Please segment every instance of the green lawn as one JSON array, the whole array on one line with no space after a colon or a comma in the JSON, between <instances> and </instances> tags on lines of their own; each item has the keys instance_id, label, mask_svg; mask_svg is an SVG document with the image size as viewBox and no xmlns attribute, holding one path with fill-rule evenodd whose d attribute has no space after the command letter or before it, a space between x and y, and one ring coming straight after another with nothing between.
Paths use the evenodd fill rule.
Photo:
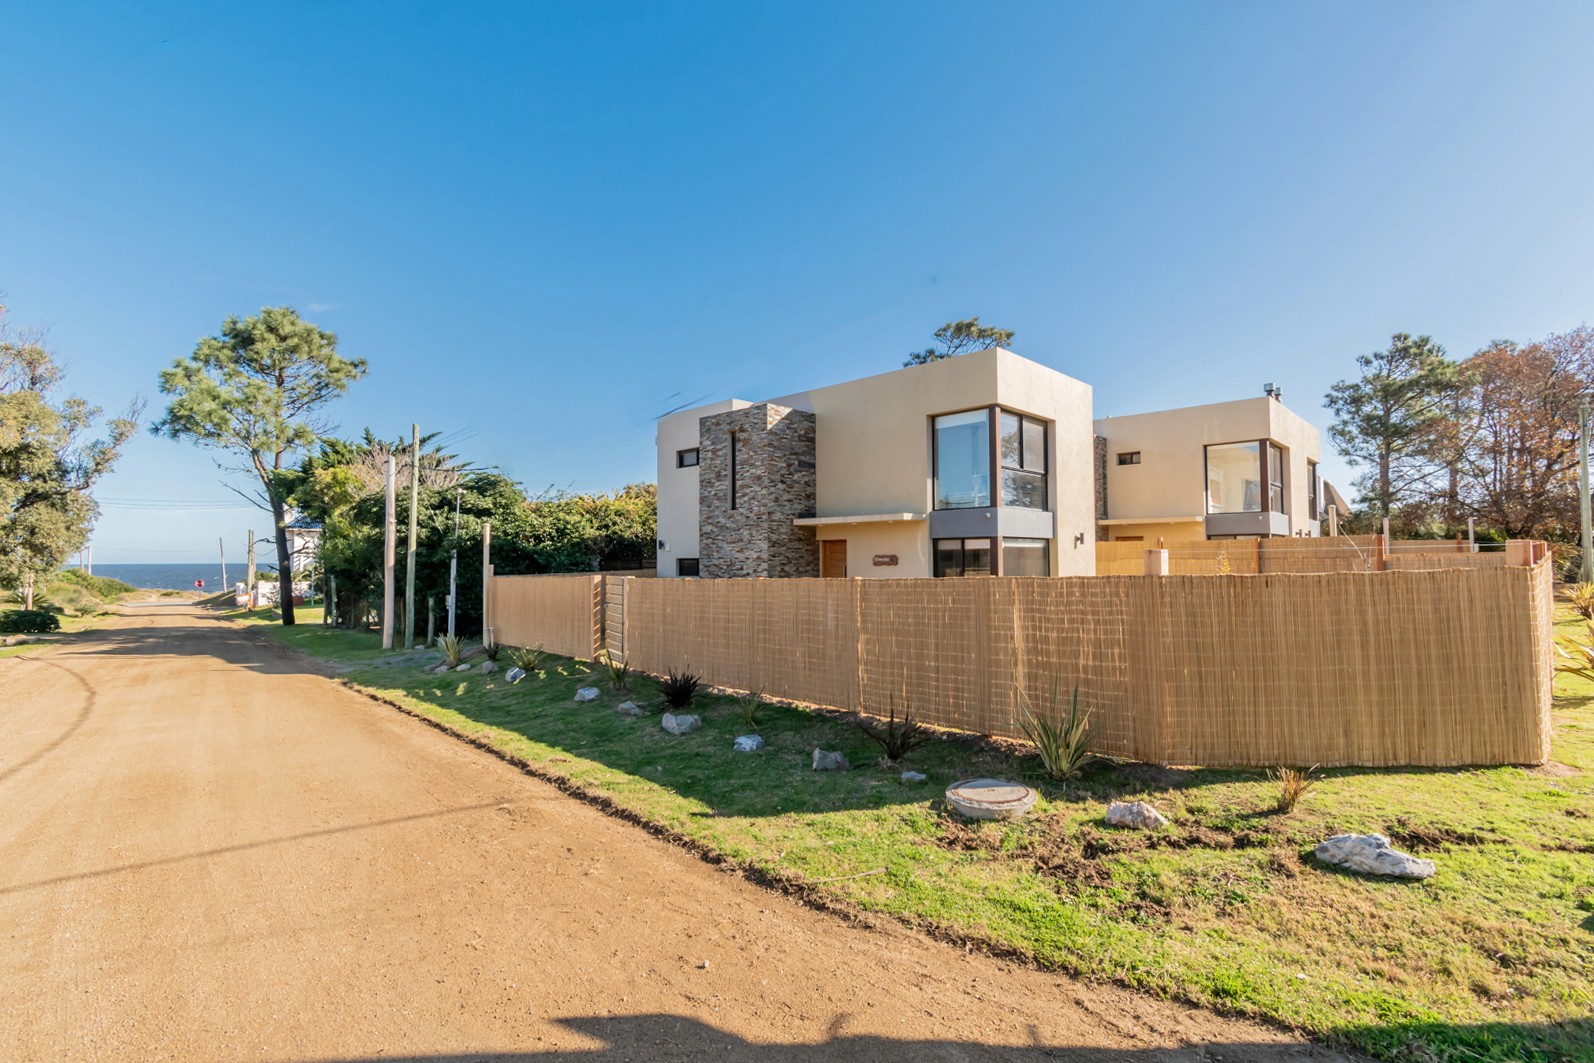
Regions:
<instances>
[{"instance_id":1,"label":"green lawn","mask_svg":"<svg viewBox=\"0 0 1594 1063\"><path fill-rule=\"evenodd\" d=\"M387 665L372 636L331 631L312 624L268 632L309 654L335 661L353 684L597 794L762 878L810 891L829 904L892 916L954 940L969 940L1071 973L1282 1023L1389 1060L1594 1060L1594 688L1578 679L1559 683L1551 769L1332 770L1291 815L1271 814L1275 789L1262 772L1097 764L1077 783L1054 784L1038 776L1038 760L966 739L939 740L910 754L904 765L929 774L928 784L905 785L858 730L830 715L766 705L756 729L769 745L757 755L731 751L742 728L730 696L702 698L703 730L680 738L661 731L657 712L636 720L615 713L619 697L581 663L559 658L517 686L477 672L431 676L413 664ZM1438 863L1438 875L1423 883L1366 880L1320 867L1308 855L1316 842L1336 832L1377 830ZM1022 776L1044 794L1032 816L1012 824L969 825L944 810L941 793L949 782L972 775ZM1107 802L1119 798L1149 799L1174 822L1157 836L1111 830L1101 823ZM809 770L814 746L845 750L855 769L841 775ZM639 679L633 696L650 710L658 703L654 681ZM572 702L581 684L604 689L594 705Z\"/></svg>"}]
</instances>

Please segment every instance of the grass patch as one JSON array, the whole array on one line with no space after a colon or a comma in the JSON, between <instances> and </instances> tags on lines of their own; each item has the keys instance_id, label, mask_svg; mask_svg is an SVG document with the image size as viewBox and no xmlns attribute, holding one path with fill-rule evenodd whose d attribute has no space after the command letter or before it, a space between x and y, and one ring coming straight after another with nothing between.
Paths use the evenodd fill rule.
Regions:
<instances>
[{"instance_id":1,"label":"grass patch","mask_svg":"<svg viewBox=\"0 0 1594 1063\"><path fill-rule=\"evenodd\" d=\"M1553 769L1329 770L1288 816L1275 813L1279 787L1262 770L1178 770L1097 762L1068 783L1047 779L1037 758L965 739L934 739L888 769L879 763L879 749L843 718L768 705L757 713L763 751L734 754L731 742L746 731L734 696L698 697L703 729L679 738L660 729L658 681L636 676L629 696L609 691L592 666L553 656L517 686L478 671L437 675L388 663L374 636L324 628L313 622L266 628L273 638L339 665L349 682L587 789L764 877L810 885L820 897L1074 973L1296 1027L1385 1059L1550 1062L1594 1057L1594 684L1571 678L1557 684ZM1436 878L1419 883L1368 880L1315 866L1309 849L1331 833L1380 830L1440 865ZM955 779L984 774L1022 777L1043 795L1031 817L1017 823L969 824L946 812L940 794ZM1148 799L1173 821L1156 835L1111 830L1101 823L1108 801ZM841 749L858 768L845 774L810 771L812 748ZM628 696L653 712L631 719L614 710ZM604 691L597 703L577 705L573 693L586 684ZM901 784L903 766L929 774L928 784Z\"/></svg>"}]
</instances>

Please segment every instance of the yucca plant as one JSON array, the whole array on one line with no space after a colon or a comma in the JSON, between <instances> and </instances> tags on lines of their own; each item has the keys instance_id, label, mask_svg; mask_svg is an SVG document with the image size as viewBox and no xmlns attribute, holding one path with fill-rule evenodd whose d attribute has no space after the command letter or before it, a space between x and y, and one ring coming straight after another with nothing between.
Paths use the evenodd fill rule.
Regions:
<instances>
[{"instance_id":1,"label":"yucca plant","mask_svg":"<svg viewBox=\"0 0 1594 1063\"><path fill-rule=\"evenodd\" d=\"M882 726L861 720L857 725L860 731L883 749L886 762L895 762L902 759L913 749L930 740L932 734L912 718L911 711L906 710L900 722L896 718L894 698L889 707L888 721Z\"/></svg>"},{"instance_id":2,"label":"yucca plant","mask_svg":"<svg viewBox=\"0 0 1594 1063\"><path fill-rule=\"evenodd\" d=\"M1568 586L1565 591L1567 599L1574 611L1587 621L1594 621L1594 583L1580 582Z\"/></svg>"},{"instance_id":3,"label":"yucca plant","mask_svg":"<svg viewBox=\"0 0 1594 1063\"><path fill-rule=\"evenodd\" d=\"M1091 737L1090 714L1080 712L1078 686L1074 686L1069 714L1064 720L1058 706L1057 685L1054 681L1050 707L1042 714L1035 714L1025 690L1018 688L1021 713L1017 725L1026 738L1036 747L1046 774L1055 779L1064 780L1076 778L1093 757L1086 749Z\"/></svg>"},{"instance_id":4,"label":"yucca plant","mask_svg":"<svg viewBox=\"0 0 1594 1063\"><path fill-rule=\"evenodd\" d=\"M540 645L534 648L517 648L511 651L511 660L514 665L528 674L539 672L547 654Z\"/></svg>"},{"instance_id":5,"label":"yucca plant","mask_svg":"<svg viewBox=\"0 0 1594 1063\"><path fill-rule=\"evenodd\" d=\"M618 693L630 692L633 669L621 658L605 649L596 658L597 662L604 670L612 689Z\"/></svg>"},{"instance_id":6,"label":"yucca plant","mask_svg":"<svg viewBox=\"0 0 1594 1063\"><path fill-rule=\"evenodd\" d=\"M1556 672L1577 676L1594 682L1594 620L1586 623L1586 638L1582 640L1571 638L1563 638L1554 643L1556 653L1560 659L1556 665Z\"/></svg>"},{"instance_id":7,"label":"yucca plant","mask_svg":"<svg viewBox=\"0 0 1594 1063\"><path fill-rule=\"evenodd\" d=\"M482 641L482 647L487 660L497 662L503 647L494 639L492 629L488 628L484 633Z\"/></svg>"},{"instance_id":8,"label":"yucca plant","mask_svg":"<svg viewBox=\"0 0 1594 1063\"><path fill-rule=\"evenodd\" d=\"M1275 806L1277 813L1286 814L1292 811L1298 803L1320 780L1315 774L1318 766L1314 765L1304 770L1282 766L1268 771L1268 778L1279 784L1279 793Z\"/></svg>"},{"instance_id":9,"label":"yucca plant","mask_svg":"<svg viewBox=\"0 0 1594 1063\"><path fill-rule=\"evenodd\" d=\"M463 640L458 637L445 634L437 637L437 646L443 655L443 660L450 668L457 667L461 662L463 650Z\"/></svg>"},{"instance_id":10,"label":"yucca plant","mask_svg":"<svg viewBox=\"0 0 1594 1063\"><path fill-rule=\"evenodd\" d=\"M694 699L701 681L697 675L689 672L676 672L673 668L659 684L660 694L666 706L672 709L683 709L689 707Z\"/></svg>"},{"instance_id":11,"label":"yucca plant","mask_svg":"<svg viewBox=\"0 0 1594 1063\"><path fill-rule=\"evenodd\" d=\"M742 693L736 697L737 713L744 727L751 728L756 727L758 714L763 704L761 691Z\"/></svg>"}]
</instances>

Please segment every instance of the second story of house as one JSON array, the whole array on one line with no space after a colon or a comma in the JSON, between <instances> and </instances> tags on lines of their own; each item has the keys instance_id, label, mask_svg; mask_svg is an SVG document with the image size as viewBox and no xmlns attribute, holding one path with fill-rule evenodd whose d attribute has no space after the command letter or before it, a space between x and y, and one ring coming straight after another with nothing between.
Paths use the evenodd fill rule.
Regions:
<instances>
[{"instance_id":1,"label":"second story of house","mask_svg":"<svg viewBox=\"0 0 1594 1063\"><path fill-rule=\"evenodd\" d=\"M669 414L659 422L659 575L811 576L830 575L897 577L984 573L1085 574L1093 571L1095 530L1090 386L1000 348L991 349L760 402L728 401Z\"/></svg>"},{"instance_id":2,"label":"second story of house","mask_svg":"<svg viewBox=\"0 0 1594 1063\"><path fill-rule=\"evenodd\" d=\"M1323 484L1319 473L1320 439L1318 429L1285 406L1279 392L1270 385L1262 397L1095 420L1098 443L1098 512L1103 541L1175 542L1184 540L1319 535L1321 526Z\"/></svg>"}]
</instances>

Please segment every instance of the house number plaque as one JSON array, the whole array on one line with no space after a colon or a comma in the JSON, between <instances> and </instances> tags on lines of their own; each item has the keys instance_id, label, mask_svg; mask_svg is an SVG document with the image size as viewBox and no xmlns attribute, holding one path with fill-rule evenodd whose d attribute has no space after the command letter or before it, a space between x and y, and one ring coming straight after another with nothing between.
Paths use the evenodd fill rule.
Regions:
<instances>
[{"instance_id":1,"label":"house number plaque","mask_svg":"<svg viewBox=\"0 0 1594 1063\"><path fill-rule=\"evenodd\" d=\"M898 555L892 554L877 554L873 556L873 565L877 567L888 567L897 566L899 562Z\"/></svg>"}]
</instances>

